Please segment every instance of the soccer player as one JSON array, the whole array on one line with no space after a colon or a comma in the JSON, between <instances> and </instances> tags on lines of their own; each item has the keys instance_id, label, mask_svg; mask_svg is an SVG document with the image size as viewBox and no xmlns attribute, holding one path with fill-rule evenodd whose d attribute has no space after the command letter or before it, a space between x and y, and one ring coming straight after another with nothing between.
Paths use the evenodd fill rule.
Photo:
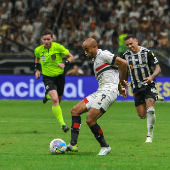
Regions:
<instances>
[{"instance_id":1,"label":"soccer player","mask_svg":"<svg viewBox=\"0 0 170 170\"><path fill-rule=\"evenodd\" d=\"M101 149L98 155L107 155L111 150L111 148L105 139L101 127L97 124L97 120L102 116L118 97L119 93L126 97L126 91L124 87L123 89L119 81L119 75L118 66L120 71L120 82L126 87L126 83L122 80L125 80L127 72L127 62L119 57L106 50L104 51L98 49L98 45L95 39L89 38L83 42L82 47L84 51L86 56L90 58L94 61L94 66L93 66L96 79L97 79L99 86L98 90L92 94L86 97L73 107L71 112L72 116L71 137L70 143L67 147L66 151L78 152L78 146L77 142L80 128L81 124L81 119L80 115L88 111L86 122L94 136L100 144ZM118 86L119 83L119 88Z\"/></svg>"},{"instance_id":2,"label":"soccer player","mask_svg":"<svg viewBox=\"0 0 170 170\"><path fill-rule=\"evenodd\" d=\"M69 130L69 126L68 128L65 123L62 115L62 111L60 107L60 104L62 97L64 89L65 81L64 68L74 60L74 58L72 54L62 45L53 41L53 35L52 31L48 29L44 31L42 35L42 39L43 45L38 46L34 51L35 57L35 75L36 79L40 79L40 69L42 69L43 79L43 80L45 87L46 93L42 103L46 103L50 98L52 101L52 110L57 119L60 124L63 131L66 132ZM67 56L67 60L64 64L62 60L63 56Z\"/></svg>"},{"instance_id":3,"label":"soccer player","mask_svg":"<svg viewBox=\"0 0 170 170\"><path fill-rule=\"evenodd\" d=\"M128 65L128 68L131 80L131 85L133 90L135 105L138 115L142 119L147 117L147 137L145 142L152 142L153 138L153 134L155 121L155 102L157 99L157 90L154 82L156 77L161 73L161 69L157 58L154 53L149 50L149 49L139 46L138 45L138 40L132 35L127 35L125 38L125 42L128 49L123 55L123 58L127 61ZM126 81L128 77L129 76L127 76Z\"/></svg>"}]
</instances>

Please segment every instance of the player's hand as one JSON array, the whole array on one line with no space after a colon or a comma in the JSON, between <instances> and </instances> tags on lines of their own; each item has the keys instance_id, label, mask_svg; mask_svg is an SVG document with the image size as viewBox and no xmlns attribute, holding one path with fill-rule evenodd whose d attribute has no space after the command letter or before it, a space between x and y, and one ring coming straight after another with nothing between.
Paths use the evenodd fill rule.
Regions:
<instances>
[{"instance_id":1,"label":"player's hand","mask_svg":"<svg viewBox=\"0 0 170 170\"><path fill-rule=\"evenodd\" d=\"M129 84L126 80L122 80L121 83L121 85L125 87L129 86Z\"/></svg>"},{"instance_id":2,"label":"player's hand","mask_svg":"<svg viewBox=\"0 0 170 170\"><path fill-rule=\"evenodd\" d=\"M35 78L38 79L40 78L40 71L38 70L36 70L35 74Z\"/></svg>"},{"instance_id":3,"label":"player's hand","mask_svg":"<svg viewBox=\"0 0 170 170\"><path fill-rule=\"evenodd\" d=\"M122 95L125 99L127 96L127 92L126 88L121 88L123 89L119 90L120 95Z\"/></svg>"},{"instance_id":4,"label":"player's hand","mask_svg":"<svg viewBox=\"0 0 170 170\"><path fill-rule=\"evenodd\" d=\"M145 80L146 83L149 84L151 83L153 79L151 78L153 77L146 77Z\"/></svg>"},{"instance_id":5,"label":"player's hand","mask_svg":"<svg viewBox=\"0 0 170 170\"><path fill-rule=\"evenodd\" d=\"M58 66L61 68L65 68L65 64L63 63L58 63Z\"/></svg>"}]
</instances>

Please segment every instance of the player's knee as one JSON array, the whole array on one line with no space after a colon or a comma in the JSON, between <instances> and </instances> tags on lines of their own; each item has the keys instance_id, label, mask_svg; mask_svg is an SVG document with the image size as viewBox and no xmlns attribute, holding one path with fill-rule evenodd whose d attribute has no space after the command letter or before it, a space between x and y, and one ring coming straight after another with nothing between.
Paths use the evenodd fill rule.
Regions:
<instances>
[{"instance_id":1,"label":"player's knee","mask_svg":"<svg viewBox=\"0 0 170 170\"><path fill-rule=\"evenodd\" d=\"M94 123L95 125L95 121L89 116L87 116L86 121L87 124L90 128Z\"/></svg>"},{"instance_id":2,"label":"player's knee","mask_svg":"<svg viewBox=\"0 0 170 170\"><path fill-rule=\"evenodd\" d=\"M57 98L51 98L53 105L59 105L59 99Z\"/></svg>"},{"instance_id":3,"label":"player's knee","mask_svg":"<svg viewBox=\"0 0 170 170\"><path fill-rule=\"evenodd\" d=\"M147 117L146 111L142 111L144 112L138 112L138 114L139 118L144 119Z\"/></svg>"},{"instance_id":4,"label":"player's knee","mask_svg":"<svg viewBox=\"0 0 170 170\"><path fill-rule=\"evenodd\" d=\"M155 111L154 107L151 107L147 108L147 113L148 113L152 114L156 112Z\"/></svg>"},{"instance_id":5,"label":"player's knee","mask_svg":"<svg viewBox=\"0 0 170 170\"><path fill-rule=\"evenodd\" d=\"M148 116L145 115L143 116L139 116L139 118L144 119Z\"/></svg>"},{"instance_id":6,"label":"player's knee","mask_svg":"<svg viewBox=\"0 0 170 170\"><path fill-rule=\"evenodd\" d=\"M71 111L71 115L74 116L78 116L78 112L75 106L74 106Z\"/></svg>"}]
</instances>

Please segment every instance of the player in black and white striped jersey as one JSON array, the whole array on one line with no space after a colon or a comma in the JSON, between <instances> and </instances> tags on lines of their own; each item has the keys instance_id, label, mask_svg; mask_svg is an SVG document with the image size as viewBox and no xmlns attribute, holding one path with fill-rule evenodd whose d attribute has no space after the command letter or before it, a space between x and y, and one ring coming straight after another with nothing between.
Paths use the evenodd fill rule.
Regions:
<instances>
[{"instance_id":1,"label":"player in black and white striped jersey","mask_svg":"<svg viewBox=\"0 0 170 170\"><path fill-rule=\"evenodd\" d=\"M128 49L123 55L123 59L125 59L126 60L128 64L128 68L131 80L131 84L133 91L135 103L135 106L138 114L140 118L146 118L147 116L147 127L148 129L147 138L145 142L152 142L155 120L155 102L157 99L157 90L155 84L155 78L160 74L161 70L158 60L154 53L149 50L149 49L142 47L138 45L138 40L132 35L127 35L125 39L125 42L128 48Z\"/></svg>"}]
</instances>

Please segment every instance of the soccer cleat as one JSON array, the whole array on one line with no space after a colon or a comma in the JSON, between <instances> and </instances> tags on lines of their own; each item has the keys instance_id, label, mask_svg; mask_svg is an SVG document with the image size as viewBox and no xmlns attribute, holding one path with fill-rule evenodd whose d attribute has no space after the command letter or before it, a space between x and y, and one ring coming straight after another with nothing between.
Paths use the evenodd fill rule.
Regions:
<instances>
[{"instance_id":1,"label":"soccer cleat","mask_svg":"<svg viewBox=\"0 0 170 170\"><path fill-rule=\"evenodd\" d=\"M157 100L162 101L164 101L164 97L159 95L158 93L157 98Z\"/></svg>"},{"instance_id":2,"label":"soccer cleat","mask_svg":"<svg viewBox=\"0 0 170 170\"><path fill-rule=\"evenodd\" d=\"M43 103L45 104L48 100L46 96L43 98Z\"/></svg>"},{"instance_id":3,"label":"soccer cleat","mask_svg":"<svg viewBox=\"0 0 170 170\"><path fill-rule=\"evenodd\" d=\"M152 143L152 137L148 136L147 137L145 143Z\"/></svg>"},{"instance_id":4,"label":"soccer cleat","mask_svg":"<svg viewBox=\"0 0 170 170\"><path fill-rule=\"evenodd\" d=\"M65 126L67 125L62 125L62 130L67 133L68 130L69 132L69 127Z\"/></svg>"},{"instance_id":5,"label":"soccer cleat","mask_svg":"<svg viewBox=\"0 0 170 170\"><path fill-rule=\"evenodd\" d=\"M78 152L78 144L74 145L74 146L70 144L68 144L67 147L66 151Z\"/></svg>"},{"instance_id":6,"label":"soccer cleat","mask_svg":"<svg viewBox=\"0 0 170 170\"><path fill-rule=\"evenodd\" d=\"M101 149L98 155L106 155L110 153L111 149L111 147L101 147Z\"/></svg>"}]
</instances>

